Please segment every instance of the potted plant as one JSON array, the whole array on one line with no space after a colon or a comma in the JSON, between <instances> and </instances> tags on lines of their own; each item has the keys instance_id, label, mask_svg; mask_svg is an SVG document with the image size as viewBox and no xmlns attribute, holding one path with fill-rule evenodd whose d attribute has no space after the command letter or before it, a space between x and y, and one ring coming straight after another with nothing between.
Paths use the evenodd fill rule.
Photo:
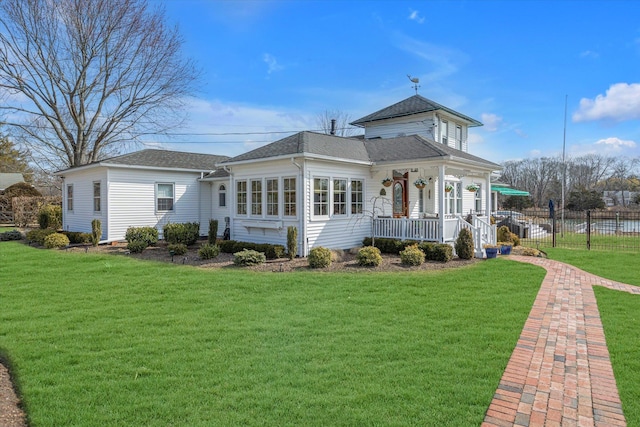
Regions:
<instances>
[{"instance_id":1,"label":"potted plant","mask_svg":"<svg viewBox=\"0 0 640 427\"><path fill-rule=\"evenodd\" d=\"M498 242L498 246L500 246L500 254L503 255L510 255L513 244L512 242Z\"/></svg>"},{"instance_id":2,"label":"potted plant","mask_svg":"<svg viewBox=\"0 0 640 427\"><path fill-rule=\"evenodd\" d=\"M391 186L392 182L393 182L391 178L387 177L381 180L383 186L387 187Z\"/></svg>"},{"instance_id":3,"label":"potted plant","mask_svg":"<svg viewBox=\"0 0 640 427\"><path fill-rule=\"evenodd\" d=\"M475 192L478 191L479 187L480 186L474 183L473 183L466 186L466 189L471 192Z\"/></svg>"},{"instance_id":4,"label":"potted plant","mask_svg":"<svg viewBox=\"0 0 640 427\"><path fill-rule=\"evenodd\" d=\"M485 250L487 260L488 259L497 257L498 247L497 245L491 244L486 244L482 246Z\"/></svg>"},{"instance_id":5,"label":"potted plant","mask_svg":"<svg viewBox=\"0 0 640 427\"><path fill-rule=\"evenodd\" d=\"M454 188L451 184L446 184L445 187L445 192L448 192L446 193L453 191L453 187Z\"/></svg>"},{"instance_id":6,"label":"potted plant","mask_svg":"<svg viewBox=\"0 0 640 427\"><path fill-rule=\"evenodd\" d=\"M420 177L414 181L414 185L419 189L421 189L425 188L428 184L428 180L424 178Z\"/></svg>"}]
</instances>

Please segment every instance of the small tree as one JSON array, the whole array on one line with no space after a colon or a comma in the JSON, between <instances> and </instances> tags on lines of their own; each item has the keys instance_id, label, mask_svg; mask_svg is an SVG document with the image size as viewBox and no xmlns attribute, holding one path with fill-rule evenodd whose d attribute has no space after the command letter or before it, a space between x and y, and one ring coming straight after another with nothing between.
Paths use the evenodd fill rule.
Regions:
<instances>
[{"instance_id":1,"label":"small tree","mask_svg":"<svg viewBox=\"0 0 640 427\"><path fill-rule=\"evenodd\" d=\"M91 221L92 231L91 240L93 247L98 246L102 233L101 226L101 222L99 219L95 219Z\"/></svg>"},{"instance_id":2,"label":"small tree","mask_svg":"<svg viewBox=\"0 0 640 427\"><path fill-rule=\"evenodd\" d=\"M467 260L473 258L474 254L474 246L473 237L471 232L468 228L463 228L456 239L454 246L455 246L455 250L459 258Z\"/></svg>"},{"instance_id":3,"label":"small tree","mask_svg":"<svg viewBox=\"0 0 640 427\"><path fill-rule=\"evenodd\" d=\"M215 245L217 240L218 222L218 220L212 219L209 222L208 243L212 245Z\"/></svg>"},{"instance_id":4,"label":"small tree","mask_svg":"<svg viewBox=\"0 0 640 427\"><path fill-rule=\"evenodd\" d=\"M287 229L287 245L288 257L291 261L295 257L298 251L298 247L297 240L298 234L296 226L289 226Z\"/></svg>"}]
</instances>

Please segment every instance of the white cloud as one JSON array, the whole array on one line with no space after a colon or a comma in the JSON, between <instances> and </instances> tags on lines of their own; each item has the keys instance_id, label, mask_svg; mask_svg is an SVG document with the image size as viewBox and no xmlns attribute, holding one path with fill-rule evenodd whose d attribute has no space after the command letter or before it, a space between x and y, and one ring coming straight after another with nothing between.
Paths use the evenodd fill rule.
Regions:
<instances>
[{"instance_id":1,"label":"white cloud","mask_svg":"<svg viewBox=\"0 0 640 427\"><path fill-rule=\"evenodd\" d=\"M420 15L419 12L420 11L410 9L410 14L408 18L408 19L416 22L420 24L423 24L425 20L425 17Z\"/></svg>"},{"instance_id":2,"label":"white cloud","mask_svg":"<svg viewBox=\"0 0 640 427\"><path fill-rule=\"evenodd\" d=\"M580 106L577 112L573 114L573 121L578 122L602 120L608 119L619 122L627 120L640 119L640 83L629 84L625 83L618 83L610 86L605 95L600 94L594 99L582 98L580 101Z\"/></svg>"},{"instance_id":3,"label":"white cloud","mask_svg":"<svg viewBox=\"0 0 640 427\"><path fill-rule=\"evenodd\" d=\"M283 66L279 64L274 56L268 53L264 53L266 54L263 54L263 61L267 64L268 68L267 73L271 74L275 72L280 71L284 69L284 66Z\"/></svg>"},{"instance_id":4,"label":"white cloud","mask_svg":"<svg viewBox=\"0 0 640 427\"><path fill-rule=\"evenodd\" d=\"M481 113L481 120L484 125L484 128L486 131L493 132L497 131L501 124L503 119L495 114L489 113Z\"/></svg>"},{"instance_id":5,"label":"white cloud","mask_svg":"<svg viewBox=\"0 0 640 427\"><path fill-rule=\"evenodd\" d=\"M599 140L594 144L606 147L611 150L619 151L625 148L635 148L637 144L633 141L629 140L622 140L618 138L614 137L610 137L608 138Z\"/></svg>"},{"instance_id":6,"label":"white cloud","mask_svg":"<svg viewBox=\"0 0 640 427\"><path fill-rule=\"evenodd\" d=\"M584 51L579 55L583 58L596 59L600 56L598 52L596 52L589 50L585 50L587 51Z\"/></svg>"}]
</instances>

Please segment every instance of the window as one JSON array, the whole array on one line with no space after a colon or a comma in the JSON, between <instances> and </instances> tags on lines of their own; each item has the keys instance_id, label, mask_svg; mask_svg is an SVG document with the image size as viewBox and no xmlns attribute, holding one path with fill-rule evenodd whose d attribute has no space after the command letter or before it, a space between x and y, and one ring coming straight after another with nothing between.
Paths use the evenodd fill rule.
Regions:
<instances>
[{"instance_id":1,"label":"window","mask_svg":"<svg viewBox=\"0 0 640 427\"><path fill-rule=\"evenodd\" d=\"M74 185L70 184L68 185L67 186L67 210L69 211L73 211L73 186Z\"/></svg>"},{"instance_id":2,"label":"window","mask_svg":"<svg viewBox=\"0 0 640 427\"><path fill-rule=\"evenodd\" d=\"M481 186L480 184L474 196L475 202L475 209L476 213L479 213L483 211L482 202L482 195Z\"/></svg>"},{"instance_id":3,"label":"window","mask_svg":"<svg viewBox=\"0 0 640 427\"><path fill-rule=\"evenodd\" d=\"M455 140L456 147L458 150L462 150L462 128L460 125L456 125L456 135L455 133L456 142Z\"/></svg>"},{"instance_id":4,"label":"window","mask_svg":"<svg viewBox=\"0 0 640 427\"><path fill-rule=\"evenodd\" d=\"M359 214L363 213L363 180L351 180L351 215Z\"/></svg>"},{"instance_id":5,"label":"window","mask_svg":"<svg viewBox=\"0 0 640 427\"><path fill-rule=\"evenodd\" d=\"M442 141L441 139L442 144L447 145L448 145L448 122L444 120L442 122L442 126L441 135Z\"/></svg>"},{"instance_id":6,"label":"window","mask_svg":"<svg viewBox=\"0 0 640 427\"><path fill-rule=\"evenodd\" d=\"M314 178L314 216L328 216L328 186L329 180L325 178Z\"/></svg>"},{"instance_id":7,"label":"window","mask_svg":"<svg viewBox=\"0 0 640 427\"><path fill-rule=\"evenodd\" d=\"M421 188L418 193L418 212L420 213L424 213L424 190L425 189Z\"/></svg>"},{"instance_id":8,"label":"window","mask_svg":"<svg viewBox=\"0 0 640 427\"><path fill-rule=\"evenodd\" d=\"M266 179L266 195L267 199L266 201L267 205L266 207L267 211L266 214L270 216L278 216L279 199L278 196L278 178L272 179Z\"/></svg>"},{"instance_id":9,"label":"window","mask_svg":"<svg viewBox=\"0 0 640 427\"><path fill-rule=\"evenodd\" d=\"M247 215L247 181L239 181L236 183L237 187L236 191L237 209L237 215Z\"/></svg>"},{"instance_id":10,"label":"window","mask_svg":"<svg viewBox=\"0 0 640 427\"><path fill-rule=\"evenodd\" d=\"M100 212L101 210L101 183L99 182L94 182L93 185L93 208L94 212Z\"/></svg>"},{"instance_id":11,"label":"window","mask_svg":"<svg viewBox=\"0 0 640 427\"><path fill-rule=\"evenodd\" d=\"M164 183L158 183L156 186L157 207L157 211L172 211L174 207L174 184Z\"/></svg>"},{"instance_id":12,"label":"window","mask_svg":"<svg viewBox=\"0 0 640 427\"><path fill-rule=\"evenodd\" d=\"M255 215L258 216L262 215L262 180L251 180L251 215Z\"/></svg>"},{"instance_id":13,"label":"window","mask_svg":"<svg viewBox=\"0 0 640 427\"><path fill-rule=\"evenodd\" d=\"M347 203L346 196L347 198L347 188L346 190L347 182L345 179L333 179L333 215L346 215Z\"/></svg>"},{"instance_id":14,"label":"window","mask_svg":"<svg viewBox=\"0 0 640 427\"><path fill-rule=\"evenodd\" d=\"M284 216L296 216L296 178L283 178L284 194Z\"/></svg>"},{"instance_id":15,"label":"window","mask_svg":"<svg viewBox=\"0 0 640 427\"><path fill-rule=\"evenodd\" d=\"M453 190L449 192L445 193L445 198L446 214L454 215L455 214L460 214L462 211L462 200L461 183L457 182L458 183L448 183L453 186Z\"/></svg>"},{"instance_id":16,"label":"window","mask_svg":"<svg viewBox=\"0 0 640 427\"><path fill-rule=\"evenodd\" d=\"M226 188L224 184L221 184L219 187L219 207L226 207Z\"/></svg>"}]
</instances>

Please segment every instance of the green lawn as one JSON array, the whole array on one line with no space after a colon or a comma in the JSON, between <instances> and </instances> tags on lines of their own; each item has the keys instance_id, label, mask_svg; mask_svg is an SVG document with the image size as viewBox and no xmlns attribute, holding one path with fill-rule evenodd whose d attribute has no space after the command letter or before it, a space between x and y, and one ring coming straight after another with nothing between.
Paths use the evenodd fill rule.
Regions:
<instances>
[{"instance_id":1,"label":"green lawn","mask_svg":"<svg viewBox=\"0 0 640 427\"><path fill-rule=\"evenodd\" d=\"M16 242L1 242L0 247L0 351L11 359L32 426L213 425L398 425L457 426L480 425L544 277L543 269L498 258L454 271L350 274L306 272L292 273L254 273L237 269L203 270L190 267L138 261L124 257L32 249Z\"/></svg>"}]
</instances>

